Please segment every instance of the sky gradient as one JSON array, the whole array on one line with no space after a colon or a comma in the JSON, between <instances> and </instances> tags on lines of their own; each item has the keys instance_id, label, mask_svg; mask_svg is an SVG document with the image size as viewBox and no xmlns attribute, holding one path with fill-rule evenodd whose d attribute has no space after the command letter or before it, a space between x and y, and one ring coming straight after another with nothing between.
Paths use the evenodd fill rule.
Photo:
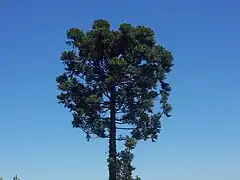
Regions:
<instances>
[{"instance_id":1,"label":"sky gradient","mask_svg":"<svg viewBox=\"0 0 240 180\"><path fill-rule=\"evenodd\" d=\"M16 171L21 180L71 180L82 179L86 180L107 179L106 155L107 149L107 142L103 140L94 140L86 143L84 134L78 129L73 129L71 125L71 115L68 110L57 104L57 92L55 78L62 71L63 67L59 59L61 53L65 48L66 30L73 27L77 27L88 30L95 19L103 18L109 20L114 29L122 22L127 22L136 25L140 24L153 28L156 34L157 42L163 45L173 53L175 60L175 66L169 79L173 89L171 96L171 102L173 106L172 118L163 120L163 130L158 142L154 143L148 142L140 142L135 151L136 155L134 163L137 173L144 180L160 179L165 180L240 180L240 174L240 120L239 110L240 90L239 76L240 64L239 44L240 40L240 2L236 0L221 0L203 1L178 0L118 1L102 0L82 1L78 0L60 1L0 0L0 81L1 85L0 98L0 175L6 180L10 180Z\"/></svg>"}]
</instances>

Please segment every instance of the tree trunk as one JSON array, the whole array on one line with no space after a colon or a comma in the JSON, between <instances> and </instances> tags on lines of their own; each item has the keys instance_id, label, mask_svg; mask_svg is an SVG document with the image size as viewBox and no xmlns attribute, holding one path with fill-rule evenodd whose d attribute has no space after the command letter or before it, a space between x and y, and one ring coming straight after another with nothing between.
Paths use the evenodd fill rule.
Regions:
<instances>
[{"instance_id":1,"label":"tree trunk","mask_svg":"<svg viewBox=\"0 0 240 180\"><path fill-rule=\"evenodd\" d=\"M109 144L109 160L110 158L109 165L109 180L116 180L116 173L117 175L116 166L116 104L116 91L115 86L112 86L111 90L110 105L111 106L110 111L110 126L109 131L110 129L109 135L110 133Z\"/></svg>"}]
</instances>

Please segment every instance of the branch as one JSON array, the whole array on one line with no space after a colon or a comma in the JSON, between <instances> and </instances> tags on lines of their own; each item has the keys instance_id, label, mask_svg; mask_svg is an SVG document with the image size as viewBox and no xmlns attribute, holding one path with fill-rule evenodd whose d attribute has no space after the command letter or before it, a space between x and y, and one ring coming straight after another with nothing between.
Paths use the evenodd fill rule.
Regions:
<instances>
[{"instance_id":1,"label":"branch","mask_svg":"<svg viewBox=\"0 0 240 180\"><path fill-rule=\"evenodd\" d=\"M109 117L99 117L99 119L107 121L105 120L109 120Z\"/></svg>"},{"instance_id":2,"label":"branch","mask_svg":"<svg viewBox=\"0 0 240 180\"><path fill-rule=\"evenodd\" d=\"M115 129L126 130L133 130L137 128L124 128L118 127Z\"/></svg>"},{"instance_id":3,"label":"branch","mask_svg":"<svg viewBox=\"0 0 240 180\"><path fill-rule=\"evenodd\" d=\"M84 75L79 75L81 74L76 75L75 72L72 73L81 79L84 80Z\"/></svg>"},{"instance_id":4,"label":"branch","mask_svg":"<svg viewBox=\"0 0 240 180\"><path fill-rule=\"evenodd\" d=\"M128 138L121 137L117 137L116 140L119 141L126 141L127 139ZM110 138L109 135L106 136L102 138L108 138L109 139Z\"/></svg>"},{"instance_id":5,"label":"branch","mask_svg":"<svg viewBox=\"0 0 240 180\"><path fill-rule=\"evenodd\" d=\"M128 124L120 121L116 121L116 124L120 124L123 125Z\"/></svg>"},{"instance_id":6,"label":"branch","mask_svg":"<svg viewBox=\"0 0 240 180\"><path fill-rule=\"evenodd\" d=\"M110 97L107 92L109 92L105 89L107 88L102 87L104 91L103 94L110 99Z\"/></svg>"},{"instance_id":7,"label":"branch","mask_svg":"<svg viewBox=\"0 0 240 180\"><path fill-rule=\"evenodd\" d=\"M160 119L161 119L163 114L164 114L164 111L162 111L160 115Z\"/></svg>"},{"instance_id":8,"label":"branch","mask_svg":"<svg viewBox=\"0 0 240 180\"><path fill-rule=\"evenodd\" d=\"M117 141L126 141L128 139L126 138L116 138Z\"/></svg>"},{"instance_id":9,"label":"branch","mask_svg":"<svg viewBox=\"0 0 240 180\"><path fill-rule=\"evenodd\" d=\"M106 115L106 113L111 109L107 109L102 112L100 113L104 113L103 117L107 116Z\"/></svg>"}]
</instances>

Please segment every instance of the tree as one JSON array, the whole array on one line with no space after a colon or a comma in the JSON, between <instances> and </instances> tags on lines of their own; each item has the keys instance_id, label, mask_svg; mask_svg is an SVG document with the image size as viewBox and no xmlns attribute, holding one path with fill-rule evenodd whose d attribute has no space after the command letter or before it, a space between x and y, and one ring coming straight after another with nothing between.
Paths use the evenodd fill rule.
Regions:
<instances>
[{"instance_id":1,"label":"tree","mask_svg":"<svg viewBox=\"0 0 240 180\"><path fill-rule=\"evenodd\" d=\"M16 173L15 176L14 175L13 180L20 180L17 175Z\"/></svg>"},{"instance_id":2,"label":"tree","mask_svg":"<svg viewBox=\"0 0 240 180\"><path fill-rule=\"evenodd\" d=\"M154 142L158 137L161 127L160 119L164 115L170 117L171 105L167 102L171 88L166 81L167 74L171 71L173 59L171 53L162 46L156 44L153 29L142 26L134 26L124 23L119 26L118 30L112 30L108 21L100 19L93 22L91 30L85 32L77 28L72 28L67 31L67 43L71 49L63 52L61 56L61 60L65 67L63 74L59 75L56 80L60 93L57 97L60 103L70 110L73 116L72 124L74 128L81 128L86 134L86 139L90 140L92 136L109 139L109 176L110 180L116 180L117 174L117 152L116 147L117 141L126 141L129 137L138 140L145 140L150 139ZM153 109L155 101L159 101L161 105L159 112L154 113Z\"/></svg>"},{"instance_id":3,"label":"tree","mask_svg":"<svg viewBox=\"0 0 240 180\"><path fill-rule=\"evenodd\" d=\"M116 163L117 171L117 180L140 180L140 178L138 176L135 178L132 177L132 171L135 170L135 167L131 166L133 165L131 164L134 157L134 155L131 151L135 148L136 144L136 140L132 138L128 138L125 142L125 149L121 151L121 152L117 154L117 159Z\"/></svg>"}]
</instances>

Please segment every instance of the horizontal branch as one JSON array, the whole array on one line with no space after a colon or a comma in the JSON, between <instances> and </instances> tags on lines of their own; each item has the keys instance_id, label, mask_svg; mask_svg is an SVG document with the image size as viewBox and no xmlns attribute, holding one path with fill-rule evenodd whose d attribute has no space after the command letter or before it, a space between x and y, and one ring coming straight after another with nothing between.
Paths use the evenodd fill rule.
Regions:
<instances>
[{"instance_id":1,"label":"horizontal branch","mask_svg":"<svg viewBox=\"0 0 240 180\"><path fill-rule=\"evenodd\" d=\"M126 138L116 138L117 141L126 141L128 139Z\"/></svg>"},{"instance_id":2,"label":"horizontal branch","mask_svg":"<svg viewBox=\"0 0 240 180\"><path fill-rule=\"evenodd\" d=\"M127 140L127 138L121 137L116 137L116 140L119 141L123 141ZM108 139L111 137L108 135L102 138Z\"/></svg>"},{"instance_id":3,"label":"horizontal branch","mask_svg":"<svg viewBox=\"0 0 240 180\"><path fill-rule=\"evenodd\" d=\"M115 129L124 130L133 130L137 128L126 128L118 127Z\"/></svg>"},{"instance_id":4,"label":"horizontal branch","mask_svg":"<svg viewBox=\"0 0 240 180\"><path fill-rule=\"evenodd\" d=\"M128 124L123 122L118 121L116 121L116 124L123 125Z\"/></svg>"}]
</instances>

